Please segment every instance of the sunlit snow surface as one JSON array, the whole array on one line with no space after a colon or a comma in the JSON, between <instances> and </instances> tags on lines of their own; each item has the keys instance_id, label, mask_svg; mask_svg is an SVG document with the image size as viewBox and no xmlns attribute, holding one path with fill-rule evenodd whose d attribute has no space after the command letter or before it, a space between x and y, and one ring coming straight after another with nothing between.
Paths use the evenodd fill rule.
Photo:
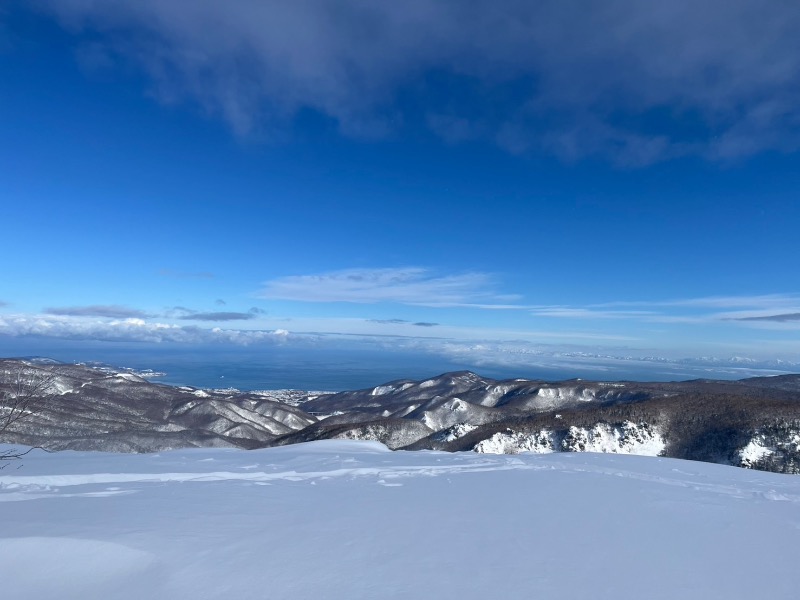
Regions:
<instances>
[{"instance_id":1,"label":"sunlit snow surface","mask_svg":"<svg viewBox=\"0 0 800 600\"><path fill-rule=\"evenodd\" d=\"M703 463L648 457L593 454L483 455L474 453L392 452L373 442L326 441L261 450L193 449L146 455L34 451L0 472L0 566L3 597L29 600L59 598L238 598L474 598L727 599L748 598L793 599L800 597L800 574L795 563L800 540L800 478Z\"/></svg>"}]
</instances>

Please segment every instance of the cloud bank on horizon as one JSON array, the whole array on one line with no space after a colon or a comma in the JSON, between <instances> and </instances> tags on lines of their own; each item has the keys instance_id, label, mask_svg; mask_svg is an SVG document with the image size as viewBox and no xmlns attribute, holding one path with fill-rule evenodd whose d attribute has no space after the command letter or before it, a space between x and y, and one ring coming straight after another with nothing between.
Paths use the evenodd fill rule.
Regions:
<instances>
[{"instance_id":1,"label":"cloud bank on horizon","mask_svg":"<svg viewBox=\"0 0 800 600\"><path fill-rule=\"evenodd\" d=\"M305 109L332 119L341 133L359 138L389 137L400 128L422 125L447 142L489 141L510 152L552 155L570 161L594 155L625 166L644 165L680 156L698 156L711 160L741 159L766 151L792 152L800 146L800 12L791 0L763 4L747 0L644 2L620 0L590 4L570 0L481 2L410 0L403 3L308 0L286 3L146 0L122 3L91 2L84 0L48 0L38 5L57 16L66 28L86 35L77 55L88 69L102 69L121 61L143 70L150 78L152 95L167 103L189 102L226 120L238 135L276 138Z\"/></svg>"},{"instance_id":2,"label":"cloud bank on horizon","mask_svg":"<svg viewBox=\"0 0 800 600\"><path fill-rule=\"evenodd\" d=\"M292 343L308 347L329 345L347 336L372 344L383 339L397 347L458 356L468 351L509 359L510 354L529 355L546 346L550 351L597 351L604 346L642 356L656 349L671 355L690 355L700 344L710 355L728 356L731 352L764 358L798 359L794 338L800 329L800 296L791 294L715 297L658 301L622 302L580 306L547 306L526 304L521 297L500 293L496 279L485 274L437 275L419 266L402 268L352 269L309 275L280 277L265 283L257 295L264 299L288 301L296 314L301 305L353 306L355 316L343 317L338 311L326 316L280 316L255 306L246 311L206 311L177 306L159 312L114 305L95 305L45 309L39 314L12 313L0 314L0 335L24 338L191 344L270 345ZM510 327L504 320L475 322L475 315L484 313L513 314ZM380 310L409 316L385 318L368 316L367 306L375 305ZM483 304L479 301L507 300L513 297L518 304ZM226 323L225 328L204 326L210 322ZM464 313L461 318L454 316L454 306Z\"/></svg>"}]
</instances>

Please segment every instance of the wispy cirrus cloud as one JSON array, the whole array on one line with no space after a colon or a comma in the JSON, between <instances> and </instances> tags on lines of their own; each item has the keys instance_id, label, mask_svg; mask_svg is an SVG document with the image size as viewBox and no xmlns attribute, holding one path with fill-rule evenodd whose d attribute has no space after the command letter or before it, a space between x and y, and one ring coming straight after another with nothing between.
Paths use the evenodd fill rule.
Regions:
<instances>
[{"instance_id":1,"label":"wispy cirrus cloud","mask_svg":"<svg viewBox=\"0 0 800 600\"><path fill-rule=\"evenodd\" d=\"M312 0L280 3L245 0L233 3L204 0L185 3L156 0L116 3L81 0L46 0L38 5L58 16L72 32L88 32L79 53L105 69L121 61L141 68L151 81L153 95L167 103L190 102L225 119L239 135L286 130L299 112L309 109L331 118L346 136L369 137L390 135L419 116L408 106L423 107L422 124L447 141L484 140L516 153L537 152L572 160L593 155L633 167L687 154L723 161L770 150L792 151L800 147L800 90L796 84L800 64L800 13L793 2L771 2L768 11L756 0L641 2L617 1L582 3L571 0L468 2L458 0L386 2Z\"/></svg>"},{"instance_id":2,"label":"wispy cirrus cloud","mask_svg":"<svg viewBox=\"0 0 800 600\"><path fill-rule=\"evenodd\" d=\"M704 307L720 309L732 309L736 308L747 309L767 310L771 308L778 309L789 306L794 306L800 304L800 296L793 294L766 294L762 295L724 296L717 296L694 298L664 302L663 305L670 306Z\"/></svg>"},{"instance_id":3,"label":"wispy cirrus cloud","mask_svg":"<svg viewBox=\"0 0 800 600\"><path fill-rule=\"evenodd\" d=\"M118 305L91 305L89 306L53 307L43 309L45 314L61 316L69 316L92 317L123 319L130 318L144 318L148 314L141 310Z\"/></svg>"},{"instance_id":4,"label":"wispy cirrus cloud","mask_svg":"<svg viewBox=\"0 0 800 600\"><path fill-rule=\"evenodd\" d=\"M404 268L349 269L310 275L300 275L281 277L266 282L258 295L263 298L307 302L341 302L365 304L378 303L394 303L434 307L466 307L492 309L518 309L522 306L508 303L517 299L516 295L500 294L494 291L494 279L486 273L469 273L439 276L424 268L410 267Z\"/></svg>"},{"instance_id":5,"label":"wispy cirrus cloud","mask_svg":"<svg viewBox=\"0 0 800 600\"><path fill-rule=\"evenodd\" d=\"M743 325L750 325L754 327L795 328L800 320L791 318L794 314L800 314L800 296L793 294L769 294L767 295L718 296L673 301L663 305L669 310L681 310L692 316L702 318L708 321L720 321L737 322Z\"/></svg>"},{"instance_id":6,"label":"wispy cirrus cloud","mask_svg":"<svg viewBox=\"0 0 800 600\"><path fill-rule=\"evenodd\" d=\"M637 319L655 315L655 311L635 310L604 310L588 307L548 306L542 306L540 307L531 307L531 313L536 316L560 318L581 319L623 319L632 318Z\"/></svg>"},{"instance_id":7,"label":"wispy cirrus cloud","mask_svg":"<svg viewBox=\"0 0 800 600\"><path fill-rule=\"evenodd\" d=\"M587 305L593 308L608 308L687 307L719 309L746 308L756 307L760 309L779 308L800 303L800 294L785 294L737 295L712 296L677 299L634 301L626 300L593 304Z\"/></svg>"},{"instance_id":8,"label":"wispy cirrus cloud","mask_svg":"<svg viewBox=\"0 0 800 600\"><path fill-rule=\"evenodd\" d=\"M730 321L756 325L760 323L790 324L800 322L800 296L793 294L770 294L768 295L716 296L658 301L622 301L588 305L580 307L570 306L545 306L531 307L531 312L534 316L567 319L597 320L612 319L626 319L645 322L671 324L694 324Z\"/></svg>"}]
</instances>

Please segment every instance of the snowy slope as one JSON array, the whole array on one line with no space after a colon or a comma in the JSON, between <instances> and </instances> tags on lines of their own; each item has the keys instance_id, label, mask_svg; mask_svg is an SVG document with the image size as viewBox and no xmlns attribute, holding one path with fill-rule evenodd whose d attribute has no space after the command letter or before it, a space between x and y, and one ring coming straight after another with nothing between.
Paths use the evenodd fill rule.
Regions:
<instances>
[{"instance_id":1,"label":"snowy slope","mask_svg":"<svg viewBox=\"0 0 800 600\"><path fill-rule=\"evenodd\" d=\"M555 452L594 452L658 456L664 453L666 445L660 433L644 423L638 424L626 421L618 425L599 423L590 428L573 426L564 431L545 429L531 433L515 432L510 429L504 432L499 432L475 445L474 450L481 453L498 454L516 454L520 452L550 453Z\"/></svg>"},{"instance_id":2,"label":"snowy slope","mask_svg":"<svg viewBox=\"0 0 800 600\"><path fill-rule=\"evenodd\" d=\"M326 441L260 450L192 449L147 455L32 451L18 470L15 463L0 473L0 500L5 518L0 533L3 597L31 600L106 598L122 599L407 598L521 598L680 599L797 598L800 585L795 556L800 539L800 478L695 462L610 454L484 455L475 453L393 452L374 442Z\"/></svg>"}]
</instances>

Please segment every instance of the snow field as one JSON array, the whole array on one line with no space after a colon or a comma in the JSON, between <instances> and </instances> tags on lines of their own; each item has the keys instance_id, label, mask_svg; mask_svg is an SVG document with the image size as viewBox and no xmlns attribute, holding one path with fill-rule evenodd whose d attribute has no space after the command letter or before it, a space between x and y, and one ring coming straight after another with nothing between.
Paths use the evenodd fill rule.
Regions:
<instances>
[{"instance_id":1,"label":"snow field","mask_svg":"<svg viewBox=\"0 0 800 600\"><path fill-rule=\"evenodd\" d=\"M794 560L800 537L800 478L702 463L635 456L582 453L491 455L473 453L391 452L378 443L334 440L261 450L193 449L146 455L32 451L19 469L0 471L0 503L6 518L0 531L3 597L33 600L56 598L409 598L551 598L569 596L623 599L796 598L800 583Z\"/></svg>"}]
</instances>

